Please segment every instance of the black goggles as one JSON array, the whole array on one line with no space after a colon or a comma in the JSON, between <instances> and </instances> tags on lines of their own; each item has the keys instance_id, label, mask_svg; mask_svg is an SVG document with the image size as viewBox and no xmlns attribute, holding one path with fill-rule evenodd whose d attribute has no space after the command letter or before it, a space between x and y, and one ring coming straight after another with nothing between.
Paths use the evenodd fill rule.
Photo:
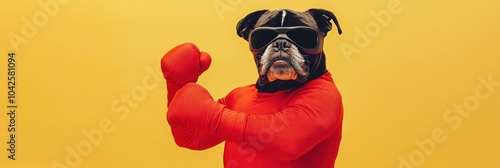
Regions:
<instances>
[{"instance_id":1,"label":"black goggles","mask_svg":"<svg viewBox=\"0 0 500 168\"><path fill-rule=\"evenodd\" d=\"M278 39L285 39L296 45L302 51L307 54L317 54L322 52L324 36L323 33L311 27L303 26L294 26L292 27L259 27L255 29L250 33L249 38L250 49L254 55L263 53L269 44L273 42Z\"/></svg>"}]
</instances>

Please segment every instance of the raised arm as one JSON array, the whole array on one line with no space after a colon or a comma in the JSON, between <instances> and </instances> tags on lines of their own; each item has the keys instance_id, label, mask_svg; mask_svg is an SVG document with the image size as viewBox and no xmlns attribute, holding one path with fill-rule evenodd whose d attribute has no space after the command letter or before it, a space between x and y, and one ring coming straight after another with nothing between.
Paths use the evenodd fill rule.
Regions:
<instances>
[{"instance_id":1,"label":"raised arm","mask_svg":"<svg viewBox=\"0 0 500 168\"><path fill-rule=\"evenodd\" d=\"M238 144L244 144L251 138L257 137L265 131L271 132L273 137L265 146L262 150L256 151L261 154L271 157L275 157L281 160L293 160L301 156L338 129L342 121L343 109L340 95L333 84L328 88L320 88L306 89L299 91L290 99L287 107L282 110L271 115L249 115L243 112L231 110L224 105L214 101L206 89L199 85L195 84L187 84L183 89L179 90L180 95L175 97L167 114L167 118L170 123L186 126L204 132L216 134L223 139ZM198 103L194 104L189 104L184 100L189 100Z\"/></svg>"},{"instance_id":2,"label":"raised arm","mask_svg":"<svg viewBox=\"0 0 500 168\"><path fill-rule=\"evenodd\" d=\"M207 52L200 52L196 45L189 43L184 43L168 51L161 59L161 66L164 78L166 79L167 89L167 107L169 106L172 100L177 93L177 91L183 87L188 83L195 83L200 75L209 68L211 62L211 58ZM195 150L203 150L214 146L222 142L222 139L213 134L201 132L195 129L187 127L182 125L170 124L172 134L177 145ZM185 100L190 102L189 100Z\"/></svg>"}]
</instances>

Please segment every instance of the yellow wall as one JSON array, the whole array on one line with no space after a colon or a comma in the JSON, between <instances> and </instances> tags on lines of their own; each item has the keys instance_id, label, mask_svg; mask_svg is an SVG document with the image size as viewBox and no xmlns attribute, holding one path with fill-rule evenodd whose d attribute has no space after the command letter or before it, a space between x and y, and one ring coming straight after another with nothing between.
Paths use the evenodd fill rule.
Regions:
<instances>
[{"instance_id":1,"label":"yellow wall","mask_svg":"<svg viewBox=\"0 0 500 168\"><path fill-rule=\"evenodd\" d=\"M327 65L343 95L345 107L344 136L336 166L340 168L372 168L405 167L440 168L446 167L463 168L477 167L484 168L500 168L500 131L498 122L500 118L500 26L498 22L500 2L494 1L431 1L427 0L337 1L313 0L309 1L221 0L193 1L110 1L56 0L0 1L0 48L1 82L0 149L0 168L62 167L222 167L222 145L206 151L196 152L177 147L174 143L165 119L165 85L159 70L159 60L166 51L183 42L190 41L212 54L213 64L200 80L216 98L223 96L233 88L255 82L257 76L253 61L246 43L235 35L235 23L248 13L263 8L273 9L286 8L301 10L316 7L332 10L340 20L344 33L341 37L331 32L326 41ZM16 52L17 74L16 161L8 159L7 102L7 56L8 52Z\"/></svg>"}]
</instances>

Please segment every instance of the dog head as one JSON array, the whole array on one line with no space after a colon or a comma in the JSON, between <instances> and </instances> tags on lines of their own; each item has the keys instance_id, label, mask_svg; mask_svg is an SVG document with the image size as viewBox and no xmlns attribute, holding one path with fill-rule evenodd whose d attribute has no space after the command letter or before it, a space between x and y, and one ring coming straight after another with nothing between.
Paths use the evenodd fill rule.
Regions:
<instances>
[{"instance_id":1,"label":"dog head","mask_svg":"<svg viewBox=\"0 0 500 168\"><path fill-rule=\"evenodd\" d=\"M343 33L335 16L332 12L322 9L310 9L304 12L299 12L287 9L280 10L261 10L253 12L249 14L238 22L237 27L237 34L248 42L256 63L259 75L256 85L259 92L274 92L300 86L326 73L325 56L323 50L323 41L328 32L332 29L331 19L336 26L339 34Z\"/></svg>"}]
</instances>

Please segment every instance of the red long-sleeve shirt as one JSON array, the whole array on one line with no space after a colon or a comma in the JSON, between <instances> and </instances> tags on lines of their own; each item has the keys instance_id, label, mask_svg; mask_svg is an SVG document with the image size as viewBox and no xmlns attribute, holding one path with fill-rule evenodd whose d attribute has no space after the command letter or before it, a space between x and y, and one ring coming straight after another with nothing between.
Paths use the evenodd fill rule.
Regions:
<instances>
[{"instance_id":1,"label":"red long-sleeve shirt","mask_svg":"<svg viewBox=\"0 0 500 168\"><path fill-rule=\"evenodd\" d=\"M341 138L343 111L341 96L334 83L331 74L328 72L318 78L310 81L306 84L297 88L279 91L274 93L259 93L254 85L236 88L225 97L217 100L229 109L247 114L243 121L240 117L234 117L236 122L245 122L243 128L223 130L217 130L217 135L205 133L186 127L171 129L178 145L192 149L200 150L212 147L226 140L224 152L224 164L226 168L246 167L257 168L288 168L297 167L330 168L334 166L338 151Z\"/></svg>"}]
</instances>

